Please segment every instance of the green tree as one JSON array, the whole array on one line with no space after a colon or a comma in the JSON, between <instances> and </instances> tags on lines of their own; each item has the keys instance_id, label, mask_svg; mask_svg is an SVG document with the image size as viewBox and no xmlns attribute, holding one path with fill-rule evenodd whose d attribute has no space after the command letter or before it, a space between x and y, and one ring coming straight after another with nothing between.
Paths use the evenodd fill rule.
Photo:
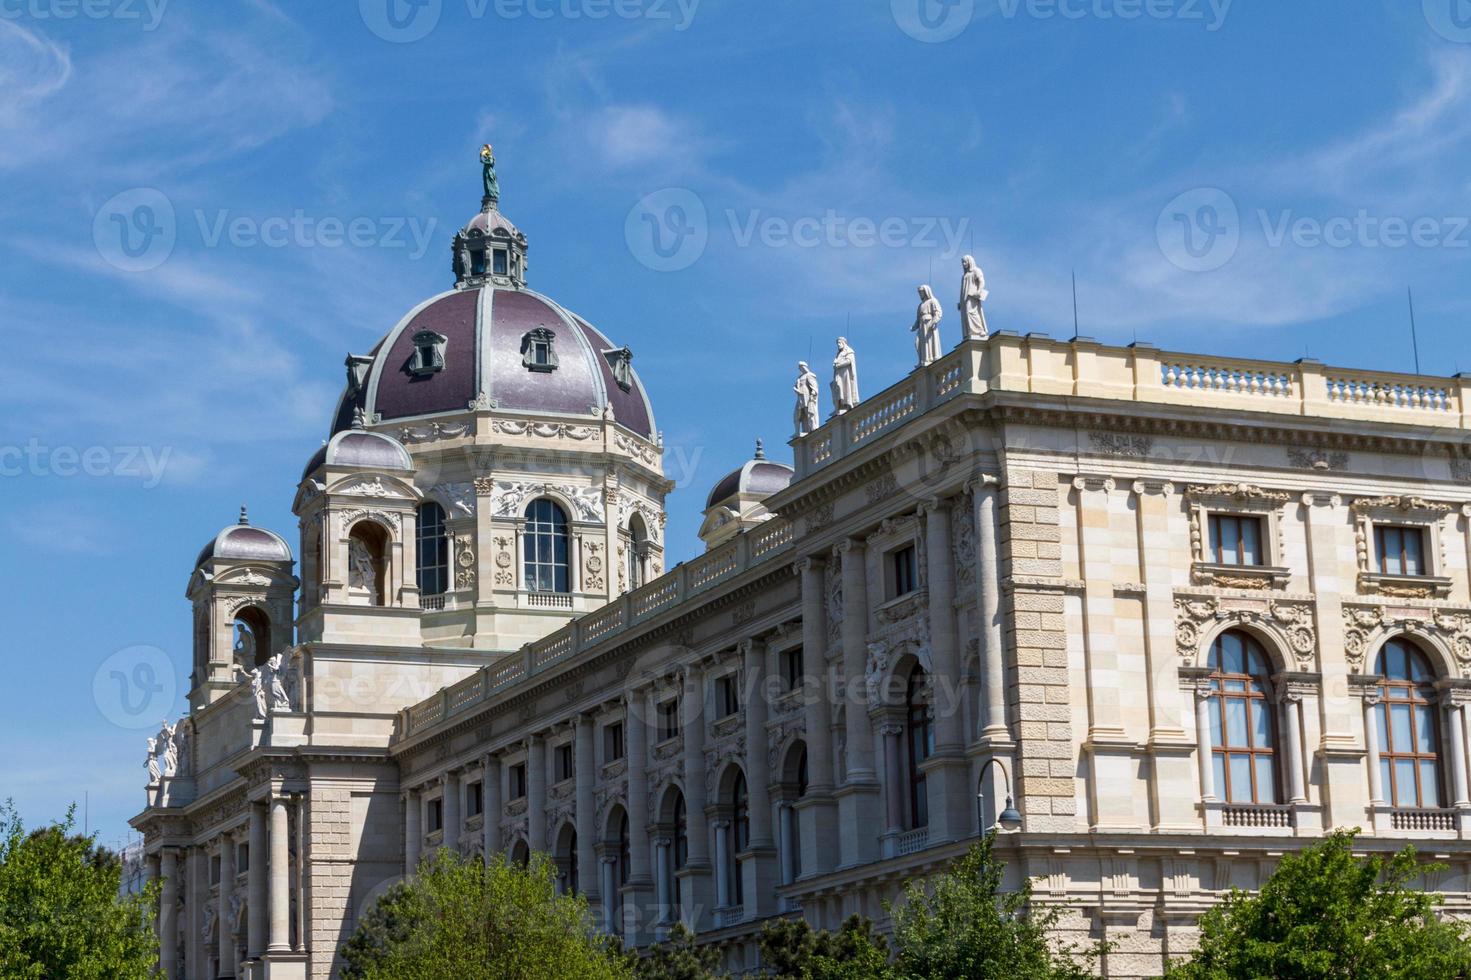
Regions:
<instances>
[{"instance_id":1,"label":"green tree","mask_svg":"<svg viewBox=\"0 0 1471 980\"><path fill-rule=\"evenodd\" d=\"M1435 910L1440 898L1410 887L1415 878L1439 867L1419 865L1410 846L1390 858L1352 856L1353 831L1338 831L1306 850L1286 856L1258 894L1233 890L1222 904L1202 916L1199 949L1190 959L1171 965L1166 974L1170 980L1233 980L1237 978L1276 977L1304 980L1448 980L1471 977L1471 947L1466 926L1439 919Z\"/></svg>"},{"instance_id":2,"label":"green tree","mask_svg":"<svg viewBox=\"0 0 1471 980\"><path fill-rule=\"evenodd\" d=\"M636 980L719 980L723 975L717 972L720 960L719 950L712 946L697 944L694 935L681 923L676 923L665 941L651 945L643 956L633 960Z\"/></svg>"},{"instance_id":3,"label":"green tree","mask_svg":"<svg viewBox=\"0 0 1471 980\"><path fill-rule=\"evenodd\" d=\"M762 961L778 980L881 980L889 976L887 944L883 937L874 934L872 921L855 915L849 917L836 933L825 930L815 930L803 919L778 920L764 926L760 942Z\"/></svg>"},{"instance_id":4,"label":"green tree","mask_svg":"<svg viewBox=\"0 0 1471 980\"><path fill-rule=\"evenodd\" d=\"M119 897L122 869L118 856L96 845L93 838L74 834L74 806L64 820L28 834L10 802L0 806L0 976L8 978L70 978L74 980L142 980L151 976L159 954L152 926L158 883L151 884L142 895Z\"/></svg>"},{"instance_id":5,"label":"green tree","mask_svg":"<svg viewBox=\"0 0 1471 980\"><path fill-rule=\"evenodd\" d=\"M422 863L414 878L391 889L374 905L343 949L344 977L356 980L445 980L456 977L515 977L519 980L625 980L632 975L616 948L591 930L585 898L579 895L557 895L552 863L538 854L526 869L497 854L488 866L443 849Z\"/></svg>"},{"instance_id":6,"label":"green tree","mask_svg":"<svg viewBox=\"0 0 1471 980\"><path fill-rule=\"evenodd\" d=\"M1062 917L1063 909L1055 906L1040 910L1032 907L1030 881L1014 892L1001 891L1004 864L993 859L994 831L973 847L950 871L929 881L908 884L903 902L894 909L895 976L904 980L980 980L1025 977L1035 980L1081 980L1092 975L1087 966L1091 957L1081 955L1074 946L1054 948L1048 938Z\"/></svg>"}]
</instances>

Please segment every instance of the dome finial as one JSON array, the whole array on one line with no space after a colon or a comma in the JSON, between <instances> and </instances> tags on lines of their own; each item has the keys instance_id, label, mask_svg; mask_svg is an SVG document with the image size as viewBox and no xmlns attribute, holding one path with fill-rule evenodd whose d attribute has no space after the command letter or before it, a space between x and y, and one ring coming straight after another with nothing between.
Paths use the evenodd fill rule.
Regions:
<instances>
[{"instance_id":1,"label":"dome finial","mask_svg":"<svg viewBox=\"0 0 1471 980\"><path fill-rule=\"evenodd\" d=\"M248 526L250 522L248 516L247 508L245 504L242 504L240 508L240 514L238 522L239 524Z\"/></svg>"},{"instance_id":2,"label":"dome finial","mask_svg":"<svg viewBox=\"0 0 1471 980\"><path fill-rule=\"evenodd\" d=\"M351 424L351 428L360 430L365 428L365 415L362 406L360 405L354 408Z\"/></svg>"},{"instance_id":3,"label":"dome finial","mask_svg":"<svg viewBox=\"0 0 1471 980\"><path fill-rule=\"evenodd\" d=\"M481 146L479 154L482 167L482 179L483 187L482 210L488 212L496 207L499 197L498 180L495 171L495 158L491 144L486 143Z\"/></svg>"},{"instance_id":4,"label":"dome finial","mask_svg":"<svg viewBox=\"0 0 1471 980\"><path fill-rule=\"evenodd\" d=\"M758 437L756 441L755 460L765 460L766 458L764 450L764 441Z\"/></svg>"}]
</instances>

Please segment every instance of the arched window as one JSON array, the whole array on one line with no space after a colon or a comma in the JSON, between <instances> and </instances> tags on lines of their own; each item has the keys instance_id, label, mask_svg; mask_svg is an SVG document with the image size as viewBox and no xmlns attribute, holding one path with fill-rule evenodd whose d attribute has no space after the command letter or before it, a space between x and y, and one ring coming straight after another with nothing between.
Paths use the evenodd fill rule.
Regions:
<instances>
[{"instance_id":1,"label":"arched window","mask_svg":"<svg viewBox=\"0 0 1471 980\"><path fill-rule=\"evenodd\" d=\"M1387 641L1376 660L1375 672L1381 676L1379 703L1373 707L1381 749L1379 760L1382 787L1392 805L1398 807L1438 807L1442 805L1438 754L1439 735L1435 708L1432 703L1434 674L1424 654L1409 643L1399 640Z\"/></svg>"},{"instance_id":2,"label":"arched window","mask_svg":"<svg viewBox=\"0 0 1471 980\"><path fill-rule=\"evenodd\" d=\"M909 827L913 829L927 826L927 808L926 779L921 767L934 751L933 720L925 671L917 665L910 674L906 695L906 737L908 769Z\"/></svg>"},{"instance_id":3,"label":"arched window","mask_svg":"<svg viewBox=\"0 0 1471 980\"><path fill-rule=\"evenodd\" d=\"M442 595L449 590L449 539L446 527L446 516L442 507L436 502L430 501L421 505L418 511L416 549L418 583L421 595L426 596Z\"/></svg>"},{"instance_id":4,"label":"arched window","mask_svg":"<svg viewBox=\"0 0 1471 980\"><path fill-rule=\"evenodd\" d=\"M530 865L530 852L527 843L523 840L517 840L513 846L510 853L510 859L512 863L524 868Z\"/></svg>"},{"instance_id":5,"label":"arched window","mask_svg":"<svg viewBox=\"0 0 1471 980\"><path fill-rule=\"evenodd\" d=\"M731 904L738 906L743 904L744 898L741 865L737 855L745 851L749 844L750 819L749 802L746 780L742 773L736 772L731 791L732 826L729 838L730 844L728 872L731 883Z\"/></svg>"},{"instance_id":6,"label":"arched window","mask_svg":"<svg viewBox=\"0 0 1471 980\"><path fill-rule=\"evenodd\" d=\"M580 891L577 854L577 835L574 826L567 824L560 836L561 842L557 849L555 858L561 883L561 894L572 894Z\"/></svg>"},{"instance_id":7,"label":"arched window","mask_svg":"<svg viewBox=\"0 0 1471 980\"><path fill-rule=\"evenodd\" d=\"M793 880L802 873L800 834L800 814L793 810L791 817L791 838L788 843L791 851L791 873ZM800 750L794 766L794 787L797 799L804 798L808 787L808 757L804 744Z\"/></svg>"},{"instance_id":8,"label":"arched window","mask_svg":"<svg viewBox=\"0 0 1471 980\"><path fill-rule=\"evenodd\" d=\"M524 538L524 577L526 590L535 592L570 593L569 537L568 522L565 511L552 500L540 497L528 507Z\"/></svg>"},{"instance_id":9,"label":"arched window","mask_svg":"<svg viewBox=\"0 0 1471 980\"><path fill-rule=\"evenodd\" d=\"M1212 645L1208 663L1212 672L1209 678L1212 757L1216 787L1226 802L1269 804L1278 803L1272 711L1267 685L1267 657L1259 644L1246 633L1229 631L1220 635Z\"/></svg>"},{"instance_id":10,"label":"arched window","mask_svg":"<svg viewBox=\"0 0 1471 980\"><path fill-rule=\"evenodd\" d=\"M380 526L369 521L360 521L351 529L348 542L349 586L349 595L360 603L365 600L368 605L385 605L387 590L387 558L389 542L387 532Z\"/></svg>"},{"instance_id":11,"label":"arched window","mask_svg":"<svg viewBox=\"0 0 1471 980\"><path fill-rule=\"evenodd\" d=\"M235 662L247 669L263 665L272 655L271 626L269 618L261 608L252 605L244 607L236 614L233 626L233 649Z\"/></svg>"},{"instance_id":12,"label":"arched window","mask_svg":"<svg viewBox=\"0 0 1471 980\"><path fill-rule=\"evenodd\" d=\"M645 584L646 578L648 543L647 529L643 518L635 513L629 521L628 581L630 590L637 589Z\"/></svg>"},{"instance_id":13,"label":"arched window","mask_svg":"<svg viewBox=\"0 0 1471 980\"><path fill-rule=\"evenodd\" d=\"M616 880L620 887L627 884L629 878L631 865L629 823L626 812L620 812L614 839L617 853Z\"/></svg>"},{"instance_id":14,"label":"arched window","mask_svg":"<svg viewBox=\"0 0 1471 980\"><path fill-rule=\"evenodd\" d=\"M671 872L673 879L670 885L669 893L676 908L682 904L680 878L675 873L684 867L688 859L688 822L685 802L682 793L675 798L673 818L674 834L672 852Z\"/></svg>"}]
</instances>

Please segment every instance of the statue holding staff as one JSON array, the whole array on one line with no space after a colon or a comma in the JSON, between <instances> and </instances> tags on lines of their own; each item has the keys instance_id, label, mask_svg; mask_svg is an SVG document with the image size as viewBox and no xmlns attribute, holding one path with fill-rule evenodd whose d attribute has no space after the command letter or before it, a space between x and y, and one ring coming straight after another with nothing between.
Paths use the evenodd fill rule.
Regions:
<instances>
[{"instance_id":1,"label":"statue holding staff","mask_svg":"<svg viewBox=\"0 0 1471 980\"><path fill-rule=\"evenodd\" d=\"M841 414L855 407L859 401L858 385L855 353L844 337L839 337L837 341L837 351L833 364L833 379L831 383L831 391L835 414Z\"/></svg>"},{"instance_id":2,"label":"statue holding staff","mask_svg":"<svg viewBox=\"0 0 1471 980\"><path fill-rule=\"evenodd\" d=\"M801 361L798 365L798 377L793 389L797 397L794 413L794 419L797 436L807 435L819 426L819 390L817 377L810 369L806 361Z\"/></svg>"}]
</instances>

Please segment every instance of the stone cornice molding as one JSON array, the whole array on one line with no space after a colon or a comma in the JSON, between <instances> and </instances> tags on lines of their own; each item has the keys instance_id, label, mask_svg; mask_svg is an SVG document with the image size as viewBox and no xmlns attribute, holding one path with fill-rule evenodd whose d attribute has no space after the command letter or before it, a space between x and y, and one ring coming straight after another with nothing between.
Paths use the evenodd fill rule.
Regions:
<instances>
[{"instance_id":1,"label":"stone cornice molding","mask_svg":"<svg viewBox=\"0 0 1471 980\"><path fill-rule=\"evenodd\" d=\"M1286 492L1265 490L1258 486L1246 483L1221 483L1212 485L1194 484L1187 486L1185 493L1188 498L1227 501L1235 503L1258 502L1280 506L1288 501L1292 495Z\"/></svg>"}]
</instances>

